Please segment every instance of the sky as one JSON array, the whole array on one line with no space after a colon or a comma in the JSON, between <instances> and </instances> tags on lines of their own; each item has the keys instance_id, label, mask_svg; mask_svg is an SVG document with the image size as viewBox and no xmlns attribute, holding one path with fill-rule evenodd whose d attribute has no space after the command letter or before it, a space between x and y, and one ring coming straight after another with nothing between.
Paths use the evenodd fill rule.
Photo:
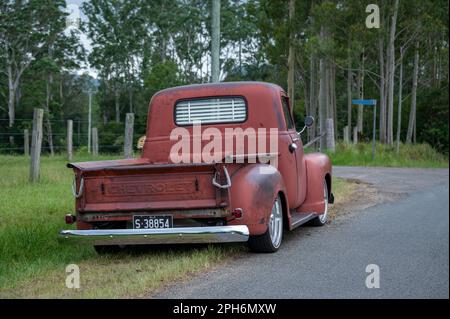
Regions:
<instances>
[{"instance_id":1,"label":"sky","mask_svg":"<svg viewBox=\"0 0 450 319\"><path fill-rule=\"evenodd\" d=\"M84 0L67 0L66 3L67 9L69 13L68 17L69 21L73 21L78 18L82 21L86 21L87 17L82 13L81 6ZM88 52L90 52L92 48L91 41L84 32L80 32L80 41ZM88 66L90 65L84 65L81 69L76 72L80 74L87 72L93 77L97 78L97 70ZM77 27L76 24L72 24L68 23L67 31Z\"/></svg>"}]
</instances>

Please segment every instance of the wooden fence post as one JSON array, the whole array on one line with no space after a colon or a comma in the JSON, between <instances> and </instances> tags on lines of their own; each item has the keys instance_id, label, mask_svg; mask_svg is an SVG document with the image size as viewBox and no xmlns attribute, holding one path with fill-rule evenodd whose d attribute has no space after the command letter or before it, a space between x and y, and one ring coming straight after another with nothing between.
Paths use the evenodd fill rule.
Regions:
<instances>
[{"instance_id":1,"label":"wooden fence post","mask_svg":"<svg viewBox=\"0 0 450 319\"><path fill-rule=\"evenodd\" d=\"M67 156L69 161L73 160L72 159L73 153L73 122L72 120L68 120L67 123Z\"/></svg>"},{"instance_id":2,"label":"wooden fence post","mask_svg":"<svg viewBox=\"0 0 450 319\"><path fill-rule=\"evenodd\" d=\"M93 156L98 156L98 131L96 127L93 127L92 130L92 150Z\"/></svg>"},{"instance_id":3,"label":"wooden fence post","mask_svg":"<svg viewBox=\"0 0 450 319\"><path fill-rule=\"evenodd\" d=\"M24 131L24 154L27 158L30 154L29 143L29 131L30 130L26 129Z\"/></svg>"},{"instance_id":4,"label":"wooden fence post","mask_svg":"<svg viewBox=\"0 0 450 319\"><path fill-rule=\"evenodd\" d=\"M332 118L328 118L326 121L326 133L327 131L326 138L326 144L327 148L330 152L335 153L335 148L334 129L334 123Z\"/></svg>"},{"instance_id":5,"label":"wooden fence post","mask_svg":"<svg viewBox=\"0 0 450 319\"><path fill-rule=\"evenodd\" d=\"M42 132L43 116L44 112L43 109L35 108L34 111L33 122L32 139L31 148L30 169L30 173L29 178L30 182L36 182L39 180L40 164L40 158L42 141L42 137L43 131Z\"/></svg>"},{"instance_id":6,"label":"wooden fence post","mask_svg":"<svg viewBox=\"0 0 450 319\"><path fill-rule=\"evenodd\" d=\"M356 144L358 143L358 126L355 126L353 130L353 143Z\"/></svg>"},{"instance_id":7,"label":"wooden fence post","mask_svg":"<svg viewBox=\"0 0 450 319\"><path fill-rule=\"evenodd\" d=\"M127 113L126 116L125 128L124 149L124 154L125 158L132 158L133 154L133 135L134 117L134 113Z\"/></svg>"}]
</instances>

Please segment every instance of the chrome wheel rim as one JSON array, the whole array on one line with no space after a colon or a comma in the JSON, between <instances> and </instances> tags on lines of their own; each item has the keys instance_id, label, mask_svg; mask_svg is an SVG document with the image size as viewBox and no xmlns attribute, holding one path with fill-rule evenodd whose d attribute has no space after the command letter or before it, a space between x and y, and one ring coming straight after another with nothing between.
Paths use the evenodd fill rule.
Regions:
<instances>
[{"instance_id":1,"label":"chrome wheel rim","mask_svg":"<svg viewBox=\"0 0 450 319\"><path fill-rule=\"evenodd\" d=\"M282 237L282 230L283 225L282 218L282 209L279 197L277 197L272 208L269 223L269 232L272 244L276 249L280 246Z\"/></svg>"},{"instance_id":2,"label":"chrome wheel rim","mask_svg":"<svg viewBox=\"0 0 450 319\"><path fill-rule=\"evenodd\" d=\"M325 224L327 220L328 208L328 191L326 182L324 182L324 201L325 205L323 214L319 215L320 222L323 224Z\"/></svg>"}]
</instances>

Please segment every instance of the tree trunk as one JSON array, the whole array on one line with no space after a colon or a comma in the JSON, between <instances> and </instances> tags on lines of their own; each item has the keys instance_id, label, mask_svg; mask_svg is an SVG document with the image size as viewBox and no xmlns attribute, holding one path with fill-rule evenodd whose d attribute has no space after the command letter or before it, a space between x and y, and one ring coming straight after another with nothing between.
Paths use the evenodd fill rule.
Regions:
<instances>
[{"instance_id":1,"label":"tree trunk","mask_svg":"<svg viewBox=\"0 0 450 319\"><path fill-rule=\"evenodd\" d=\"M347 60L348 65L347 76L347 125L350 130L352 126L352 73L351 68L352 66L350 52L350 40L349 38L348 49L348 57L347 55L348 62Z\"/></svg>"},{"instance_id":2,"label":"tree trunk","mask_svg":"<svg viewBox=\"0 0 450 319\"><path fill-rule=\"evenodd\" d=\"M333 61L326 61L326 67L327 93L327 119L333 120L333 129L334 133L333 136L327 133L327 140L334 138L336 131L335 132L336 127L336 123L335 118L336 120L335 107L335 99L334 95L335 91L334 92L335 82L334 69L334 65ZM327 141L327 145L332 145L331 141Z\"/></svg>"},{"instance_id":3,"label":"tree trunk","mask_svg":"<svg viewBox=\"0 0 450 319\"><path fill-rule=\"evenodd\" d=\"M398 102L397 126L396 141L396 152L399 153L400 138L401 130L402 107L402 91L403 71L403 63L404 49L402 46L400 49L400 60L399 81Z\"/></svg>"},{"instance_id":4,"label":"tree trunk","mask_svg":"<svg viewBox=\"0 0 450 319\"><path fill-rule=\"evenodd\" d=\"M326 122L327 141L327 151L328 149L331 153L335 153L335 147L334 130L335 132L333 125L334 127L334 122L332 118L328 118Z\"/></svg>"},{"instance_id":5,"label":"tree trunk","mask_svg":"<svg viewBox=\"0 0 450 319\"><path fill-rule=\"evenodd\" d=\"M394 8L394 12L392 17L390 29L389 48L389 75L388 79L389 83L388 88L388 103L387 126L387 141L389 145L393 145L393 112L394 98L395 64L395 42L396 24L398 9L398 5L399 1L395 0Z\"/></svg>"},{"instance_id":6,"label":"tree trunk","mask_svg":"<svg viewBox=\"0 0 450 319\"><path fill-rule=\"evenodd\" d=\"M385 87L385 72L384 67L385 69L384 60L384 43L383 38L384 37L380 36L378 41L379 51L379 56L380 78L380 113L379 118L380 124L379 128L380 142L385 144L386 140L386 110Z\"/></svg>"},{"instance_id":7,"label":"tree trunk","mask_svg":"<svg viewBox=\"0 0 450 319\"><path fill-rule=\"evenodd\" d=\"M315 100L315 110L317 118L317 123L315 126L315 136L319 135L320 133L320 124L319 126L320 117L319 102L320 96L319 98L320 92L320 60L316 59L315 68L315 75L316 79L314 89L316 93ZM317 151L318 150L320 145L316 143L317 147Z\"/></svg>"},{"instance_id":8,"label":"tree trunk","mask_svg":"<svg viewBox=\"0 0 450 319\"><path fill-rule=\"evenodd\" d=\"M295 0L290 0L289 3L289 41L288 67L288 74L287 85L288 95L290 99L292 108L294 107L295 97L294 93L295 78L294 80L295 70L295 60L294 39L294 35L293 29L291 24L294 16L295 8Z\"/></svg>"},{"instance_id":9,"label":"tree trunk","mask_svg":"<svg viewBox=\"0 0 450 319\"><path fill-rule=\"evenodd\" d=\"M114 87L115 105L115 120L118 124L120 121L120 102L119 100L120 96L119 91L117 87L117 85L116 83Z\"/></svg>"},{"instance_id":10,"label":"tree trunk","mask_svg":"<svg viewBox=\"0 0 450 319\"><path fill-rule=\"evenodd\" d=\"M308 88L305 81L305 84L303 85L303 89L305 109L307 115L311 113L310 106L309 101L310 101L309 97L309 93Z\"/></svg>"},{"instance_id":11,"label":"tree trunk","mask_svg":"<svg viewBox=\"0 0 450 319\"><path fill-rule=\"evenodd\" d=\"M364 50L361 59L361 65L360 69L358 73L358 98L363 100L364 96L364 74L365 70L364 61L365 57L364 56ZM361 133L363 132L363 112L364 110L362 105L358 105L357 122L358 132Z\"/></svg>"},{"instance_id":12,"label":"tree trunk","mask_svg":"<svg viewBox=\"0 0 450 319\"><path fill-rule=\"evenodd\" d=\"M310 104L310 114L307 114L316 118L317 101L316 92L316 64L314 55L311 52L310 63L310 91L309 95L310 101L309 106ZM308 130L308 141L315 137L315 127L318 125L314 125L313 129Z\"/></svg>"},{"instance_id":13,"label":"tree trunk","mask_svg":"<svg viewBox=\"0 0 450 319\"><path fill-rule=\"evenodd\" d=\"M52 127L51 122L49 118L49 114L50 113L46 112L46 125L45 123L47 134L47 142L49 146L50 154L52 156L54 156L54 150L52 134Z\"/></svg>"},{"instance_id":14,"label":"tree trunk","mask_svg":"<svg viewBox=\"0 0 450 319\"><path fill-rule=\"evenodd\" d=\"M320 73L319 96L319 120L320 130L319 134L323 134L326 130L325 125L326 127L326 110L327 106L326 87L326 81L325 61L321 58L319 63ZM326 140L325 136L320 138L320 150L323 151L326 145Z\"/></svg>"},{"instance_id":15,"label":"tree trunk","mask_svg":"<svg viewBox=\"0 0 450 319\"><path fill-rule=\"evenodd\" d=\"M45 111L46 123L47 141L49 148L51 157L52 156L54 156L54 148L52 134L52 127L51 123L50 118L51 113L50 106L52 100L52 96L51 89L53 82L53 76L51 72L50 72L47 79L46 86L46 96Z\"/></svg>"},{"instance_id":16,"label":"tree trunk","mask_svg":"<svg viewBox=\"0 0 450 319\"><path fill-rule=\"evenodd\" d=\"M64 103L64 99L63 82L63 75L61 74L59 81L59 103L61 108L63 107Z\"/></svg>"},{"instance_id":17,"label":"tree trunk","mask_svg":"<svg viewBox=\"0 0 450 319\"><path fill-rule=\"evenodd\" d=\"M433 42L432 40L432 44L431 48L433 52L433 57L432 76L432 85L433 87L437 87L438 81L437 82L438 78L438 47L434 40Z\"/></svg>"},{"instance_id":18,"label":"tree trunk","mask_svg":"<svg viewBox=\"0 0 450 319\"><path fill-rule=\"evenodd\" d=\"M9 91L8 100L8 106L9 126L10 128L13 127L15 119L15 88L14 84L13 73L11 65L8 65L7 69L8 75L8 93ZM14 144L14 136L11 135L9 138L11 146Z\"/></svg>"},{"instance_id":19,"label":"tree trunk","mask_svg":"<svg viewBox=\"0 0 450 319\"><path fill-rule=\"evenodd\" d=\"M331 72L332 70L331 85L332 83L331 90L332 102L333 114L334 139L338 138L338 129L337 112L336 93L336 67L333 61ZM333 143L334 145L334 140Z\"/></svg>"},{"instance_id":20,"label":"tree trunk","mask_svg":"<svg viewBox=\"0 0 450 319\"><path fill-rule=\"evenodd\" d=\"M132 87L130 86L128 91L129 95L129 113L133 113L133 94Z\"/></svg>"},{"instance_id":21,"label":"tree trunk","mask_svg":"<svg viewBox=\"0 0 450 319\"><path fill-rule=\"evenodd\" d=\"M406 140L407 144L412 142L414 126L416 121L416 103L417 91L418 75L419 53L419 43L420 42L416 41L415 48L414 64L413 73L413 78L411 98L411 106L410 110L408 128L407 133Z\"/></svg>"},{"instance_id":22,"label":"tree trunk","mask_svg":"<svg viewBox=\"0 0 450 319\"><path fill-rule=\"evenodd\" d=\"M160 58L163 63L166 61L167 47L167 42L165 33L164 35L163 33L161 42L162 41L160 50Z\"/></svg>"},{"instance_id":23,"label":"tree trunk","mask_svg":"<svg viewBox=\"0 0 450 319\"><path fill-rule=\"evenodd\" d=\"M19 81L15 91L15 108L19 107L21 98L22 96L22 94L20 86L20 82Z\"/></svg>"},{"instance_id":24,"label":"tree trunk","mask_svg":"<svg viewBox=\"0 0 450 319\"><path fill-rule=\"evenodd\" d=\"M239 75L242 76L242 40L243 39L239 38L238 45L238 52L239 68Z\"/></svg>"},{"instance_id":25,"label":"tree trunk","mask_svg":"<svg viewBox=\"0 0 450 319\"><path fill-rule=\"evenodd\" d=\"M333 118L332 95L331 97L331 73L330 62L326 57L325 60L325 78L326 82L325 85L326 91L325 89L326 95L326 119L331 118Z\"/></svg>"},{"instance_id":26,"label":"tree trunk","mask_svg":"<svg viewBox=\"0 0 450 319\"><path fill-rule=\"evenodd\" d=\"M326 62L322 56L319 63L320 72L319 97L319 114L320 130L320 134L326 133L327 106L327 91L328 91L326 87L327 83L326 76ZM324 150L326 146L326 137L322 136L320 139L320 151ZM320 32L320 39L324 41L325 35L323 25Z\"/></svg>"},{"instance_id":27,"label":"tree trunk","mask_svg":"<svg viewBox=\"0 0 450 319\"><path fill-rule=\"evenodd\" d=\"M10 56L10 50L7 50L6 55L6 65L8 81L8 110L9 126L10 128L14 126L15 118L15 112L16 104L18 100L17 92L22 74L29 65L29 63L22 64L14 59L14 55ZM9 139L12 146L14 143L14 136L10 136Z\"/></svg>"}]
</instances>

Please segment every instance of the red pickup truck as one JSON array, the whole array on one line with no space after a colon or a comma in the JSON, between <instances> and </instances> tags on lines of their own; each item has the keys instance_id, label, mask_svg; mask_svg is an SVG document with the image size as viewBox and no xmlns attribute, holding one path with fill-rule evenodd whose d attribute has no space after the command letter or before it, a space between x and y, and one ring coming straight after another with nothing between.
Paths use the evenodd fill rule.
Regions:
<instances>
[{"instance_id":1,"label":"red pickup truck","mask_svg":"<svg viewBox=\"0 0 450 319\"><path fill-rule=\"evenodd\" d=\"M284 230L291 230L307 222L320 226L326 223L329 203L333 203L331 162L326 155L319 153L304 154L301 133L315 121L312 117L306 117L302 132L296 132L288 96L280 86L258 82L232 82L225 83L191 85L165 89L155 94L150 101L145 141L140 157L134 159L73 163L66 165L75 172L73 189L76 200L76 215L66 215L66 224L76 223L76 230L64 230L60 232L61 240L92 243L98 252L115 251L126 245L149 244L248 242L250 249L259 252L275 252L281 246Z\"/></svg>"}]
</instances>

